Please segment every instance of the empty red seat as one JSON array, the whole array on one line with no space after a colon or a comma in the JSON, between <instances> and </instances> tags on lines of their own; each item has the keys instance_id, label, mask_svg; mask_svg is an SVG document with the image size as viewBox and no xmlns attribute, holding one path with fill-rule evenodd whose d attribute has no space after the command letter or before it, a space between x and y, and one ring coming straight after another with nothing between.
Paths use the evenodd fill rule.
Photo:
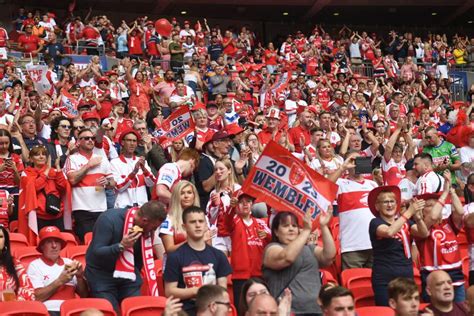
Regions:
<instances>
[{"instance_id":1,"label":"empty red seat","mask_svg":"<svg viewBox=\"0 0 474 316\"><path fill-rule=\"evenodd\" d=\"M32 316L49 316L48 311L44 304L38 301L11 301L9 302L0 302L0 315L5 316L21 316L25 315Z\"/></svg>"},{"instance_id":2,"label":"empty red seat","mask_svg":"<svg viewBox=\"0 0 474 316\"><path fill-rule=\"evenodd\" d=\"M26 247L30 246L26 236L20 233L11 233L9 234L10 240L10 245L12 249L16 247Z\"/></svg>"},{"instance_id":3,"label":"empty red seat","mask_svg":"<svg viewBox=\"0 0 474 316\"><path fill-rule=\"evenodd\" d=\"M17 247L13 249L13 256L21 262L25 269L27 269L30 263L35 260L41 256L41 252L40 254L33 245L28 247Z\"/></svg>"},{"instance_id":4,"label":"empty red seat","mask_svg":"<svg viewBox=\"0 0 474 316\"><path fill-rule=\"evenodd\" d=\"M61 232L62 237L66 240L66 247L75 246L79 245L78 244L78 243L75 236L71 233L67 232Z\"/></svg>"},{"instance_id":5,"label":"empty red seat","mask_svg":"<svg viewBox=\"0 0 474 316\"><path fill-rule=\"evenodd\" d=\"M123 300L121 304L122 316L151 316L158 315L162 314L165 308L166 304L166 297L142 296L136 297L130 297Z\"/></svg>"},{"instance_id":6,"label":"empty red seat","mask_svg":"<svg viewBox=\"0 0 474 316\"><path fill-rule=\"evenodd\" d=\"M85 245L89 245L92 240L93 234L92 232L87 232L84 237L84 243Z\"/></svg>"},{"instance_id":7,"label":"empty red seat","mask_svg":"<svg viewBox=\"0 0 474 316\"><path fill-rule=\"evenodd\" d=\"M374 294L373 290L371 286L359 286L351 288L352 293L353 293L355 305L356 308L369 306L373 306L375 305Z\"/></svg>"},{"instance_id":8,"label":"empty red seat","mask_svg":"<svg viewBox=\"0 0 474 316\"><path fill-rule=\"evenodd\" d=\"M354 268L350 269L347 269L341 272L341 280L342 286L347 287L345 288L351 289L351 286L355 287L358 286L371 286L371 280L372 270L369 268Z\"/></svg>"},{"instance_id":9,"label":"empty red seat","mask_svg":"<svg viewBox=\"0 0 474 316\"><path fill-rule=\"evenodd\" d=\"M93 308L100 310L106 316L117 316L110 302L105 299L97 298L78 298L76 299L72 299L66 300L61 304L60 313L61 316L78 316L84 311L88 309Z\"/></svg>"}]
</instances>

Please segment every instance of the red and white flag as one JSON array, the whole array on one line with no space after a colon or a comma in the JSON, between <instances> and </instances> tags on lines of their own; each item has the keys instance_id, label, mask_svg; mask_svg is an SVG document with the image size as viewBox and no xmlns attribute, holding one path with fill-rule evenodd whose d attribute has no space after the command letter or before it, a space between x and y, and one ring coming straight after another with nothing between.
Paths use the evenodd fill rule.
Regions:
<instances>
[{"instance_id":1,"label":"red and white flag","mask_svg":"<svg viewBox=\"0 0 474 316\"><path fill-rule=\"evenodd\" d=\"M256 198L258 202L264 202L277 210L281 211L285 210L292 211L300 217L304 215L307 210L311 210L313 221L320 212L326 212L328 208L332 203L336 196L338 186L307 166L306 164L294 156L286 149L272 140L265 148L255 165L251 170L242 187L244 192Z\"/></svg>"},{"instance_id":2,"label":"red and white flag","mask_svg":"<svg viewBox=\"0 0 474 316\"><path fill-rule=\"evenodd\" d=\"M154 123L159 129L159 130L156 136L161 145L165 148L171 145L175 139L186 139L188 135L193 134L195 130L195 124L188 106L182 106L181 108L175 111L166 119L160 123L157 119L154 119Z\"/></svg>"},{"instance_id":3,"label":"red and white flag","mask_svg":"<svg viewBox=\"0 0 474 316\"><path fill-rule=\"evenodd\" d=\"M78 113L77 107L79 102L79 101L69 93L68 92L63 90L61 94L60 105L60 109L66 117L73 118L77 117Z\"/></svg>"},{"instance_id":4,"label":"red and white flag","mask_svg":"<svg viewBox=\"0 0 474 316\"><path fill-rule=\"evenodd\" d=\"M52 84L47 76L48 68L46 65L39 65L27 64L26 69L28 73L34 84L35 90L41 95L48 94L52 95L51 93L54 89Z\"/></svg>"}]
</instances>

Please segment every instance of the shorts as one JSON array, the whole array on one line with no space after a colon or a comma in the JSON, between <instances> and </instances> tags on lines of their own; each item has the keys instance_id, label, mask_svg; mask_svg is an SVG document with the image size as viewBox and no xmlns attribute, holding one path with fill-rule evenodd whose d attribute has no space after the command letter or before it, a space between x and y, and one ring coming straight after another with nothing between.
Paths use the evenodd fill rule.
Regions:
<instances>
[{"instance_id":1,"label":"shorts","mask_svg":"<svg viewBox=\"0 0 474 316\"><path fill-rule=\"evenodd\" d=\"M212 246L224 252L230 253L232 249L231 241L230 237L214 237L212 240Z\"/></svg>"}]
</instances>

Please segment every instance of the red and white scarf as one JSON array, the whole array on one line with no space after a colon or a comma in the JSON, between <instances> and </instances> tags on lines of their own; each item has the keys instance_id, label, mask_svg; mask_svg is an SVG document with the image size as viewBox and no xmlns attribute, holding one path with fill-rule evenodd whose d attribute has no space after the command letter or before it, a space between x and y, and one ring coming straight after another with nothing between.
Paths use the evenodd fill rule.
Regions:
<instances>
[{"instance_id":1,"label":"red and white scarf","mask_svg":"<svg viewBox=\"0 0 474 316\"><path fill-rule=\"evenodd\" d=\"M151 232L147 233L143 233L140 239L142 250L143 262L145 275L147 279L147 283L149 288L149 292L151 296L159 296L154 262ZM134 256L134 250L132 246L131 248L125 249L120 255L116 263L113 275L114 278L122 278L134 281L136 280ZM126 236L131 230L134 225L134 216L139 207L135 207L129 209L126 215L123 232L123 236Z\"/></svg>"}]
</instances>

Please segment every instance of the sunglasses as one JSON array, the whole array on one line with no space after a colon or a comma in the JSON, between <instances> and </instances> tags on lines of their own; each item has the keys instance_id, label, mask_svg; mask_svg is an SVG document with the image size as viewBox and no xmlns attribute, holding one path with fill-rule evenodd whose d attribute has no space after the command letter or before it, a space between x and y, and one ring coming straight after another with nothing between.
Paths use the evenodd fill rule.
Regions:
<instances>
[{"instance_id":1,"label":"sunglasses","mask_svg":"<svg viewBox=\"0 0 474 316\"><path fill-rule=\"evenodd\" d=\"M93 140L96 138L93 136L89 136L91 137L80 137L80 140L85 140L88 141Z\"/></svg>"},{"instance_id":2,"label":"sunglasses","mask_svg":"<svg viewBox=\"0 0 474 316\"><path fill-rule=\"evenodd\" d=\"M99 84L106 84L109 82L105 81L100 81Z\"/></svg>"},{"instance_id":3,"label":"sunglasses","mask_svg":"<svg viewBox=\"0 0 474 316\"><path fill-rule=\"evenodd\" d=\"M79 130L79 131L85 128L84 126L78 126L74 127L75 130Z\"/></svg>"},{"instance_id":4,"label":"sunglasses","mask_svg":"<svg viewBox=\"0 0 474 316\"><path fill-rule=\"evenodd\" d=\"M60 125L58 126L64 129L71 129L72 128L71 125Z\"/></svg>"}]
</instances>

